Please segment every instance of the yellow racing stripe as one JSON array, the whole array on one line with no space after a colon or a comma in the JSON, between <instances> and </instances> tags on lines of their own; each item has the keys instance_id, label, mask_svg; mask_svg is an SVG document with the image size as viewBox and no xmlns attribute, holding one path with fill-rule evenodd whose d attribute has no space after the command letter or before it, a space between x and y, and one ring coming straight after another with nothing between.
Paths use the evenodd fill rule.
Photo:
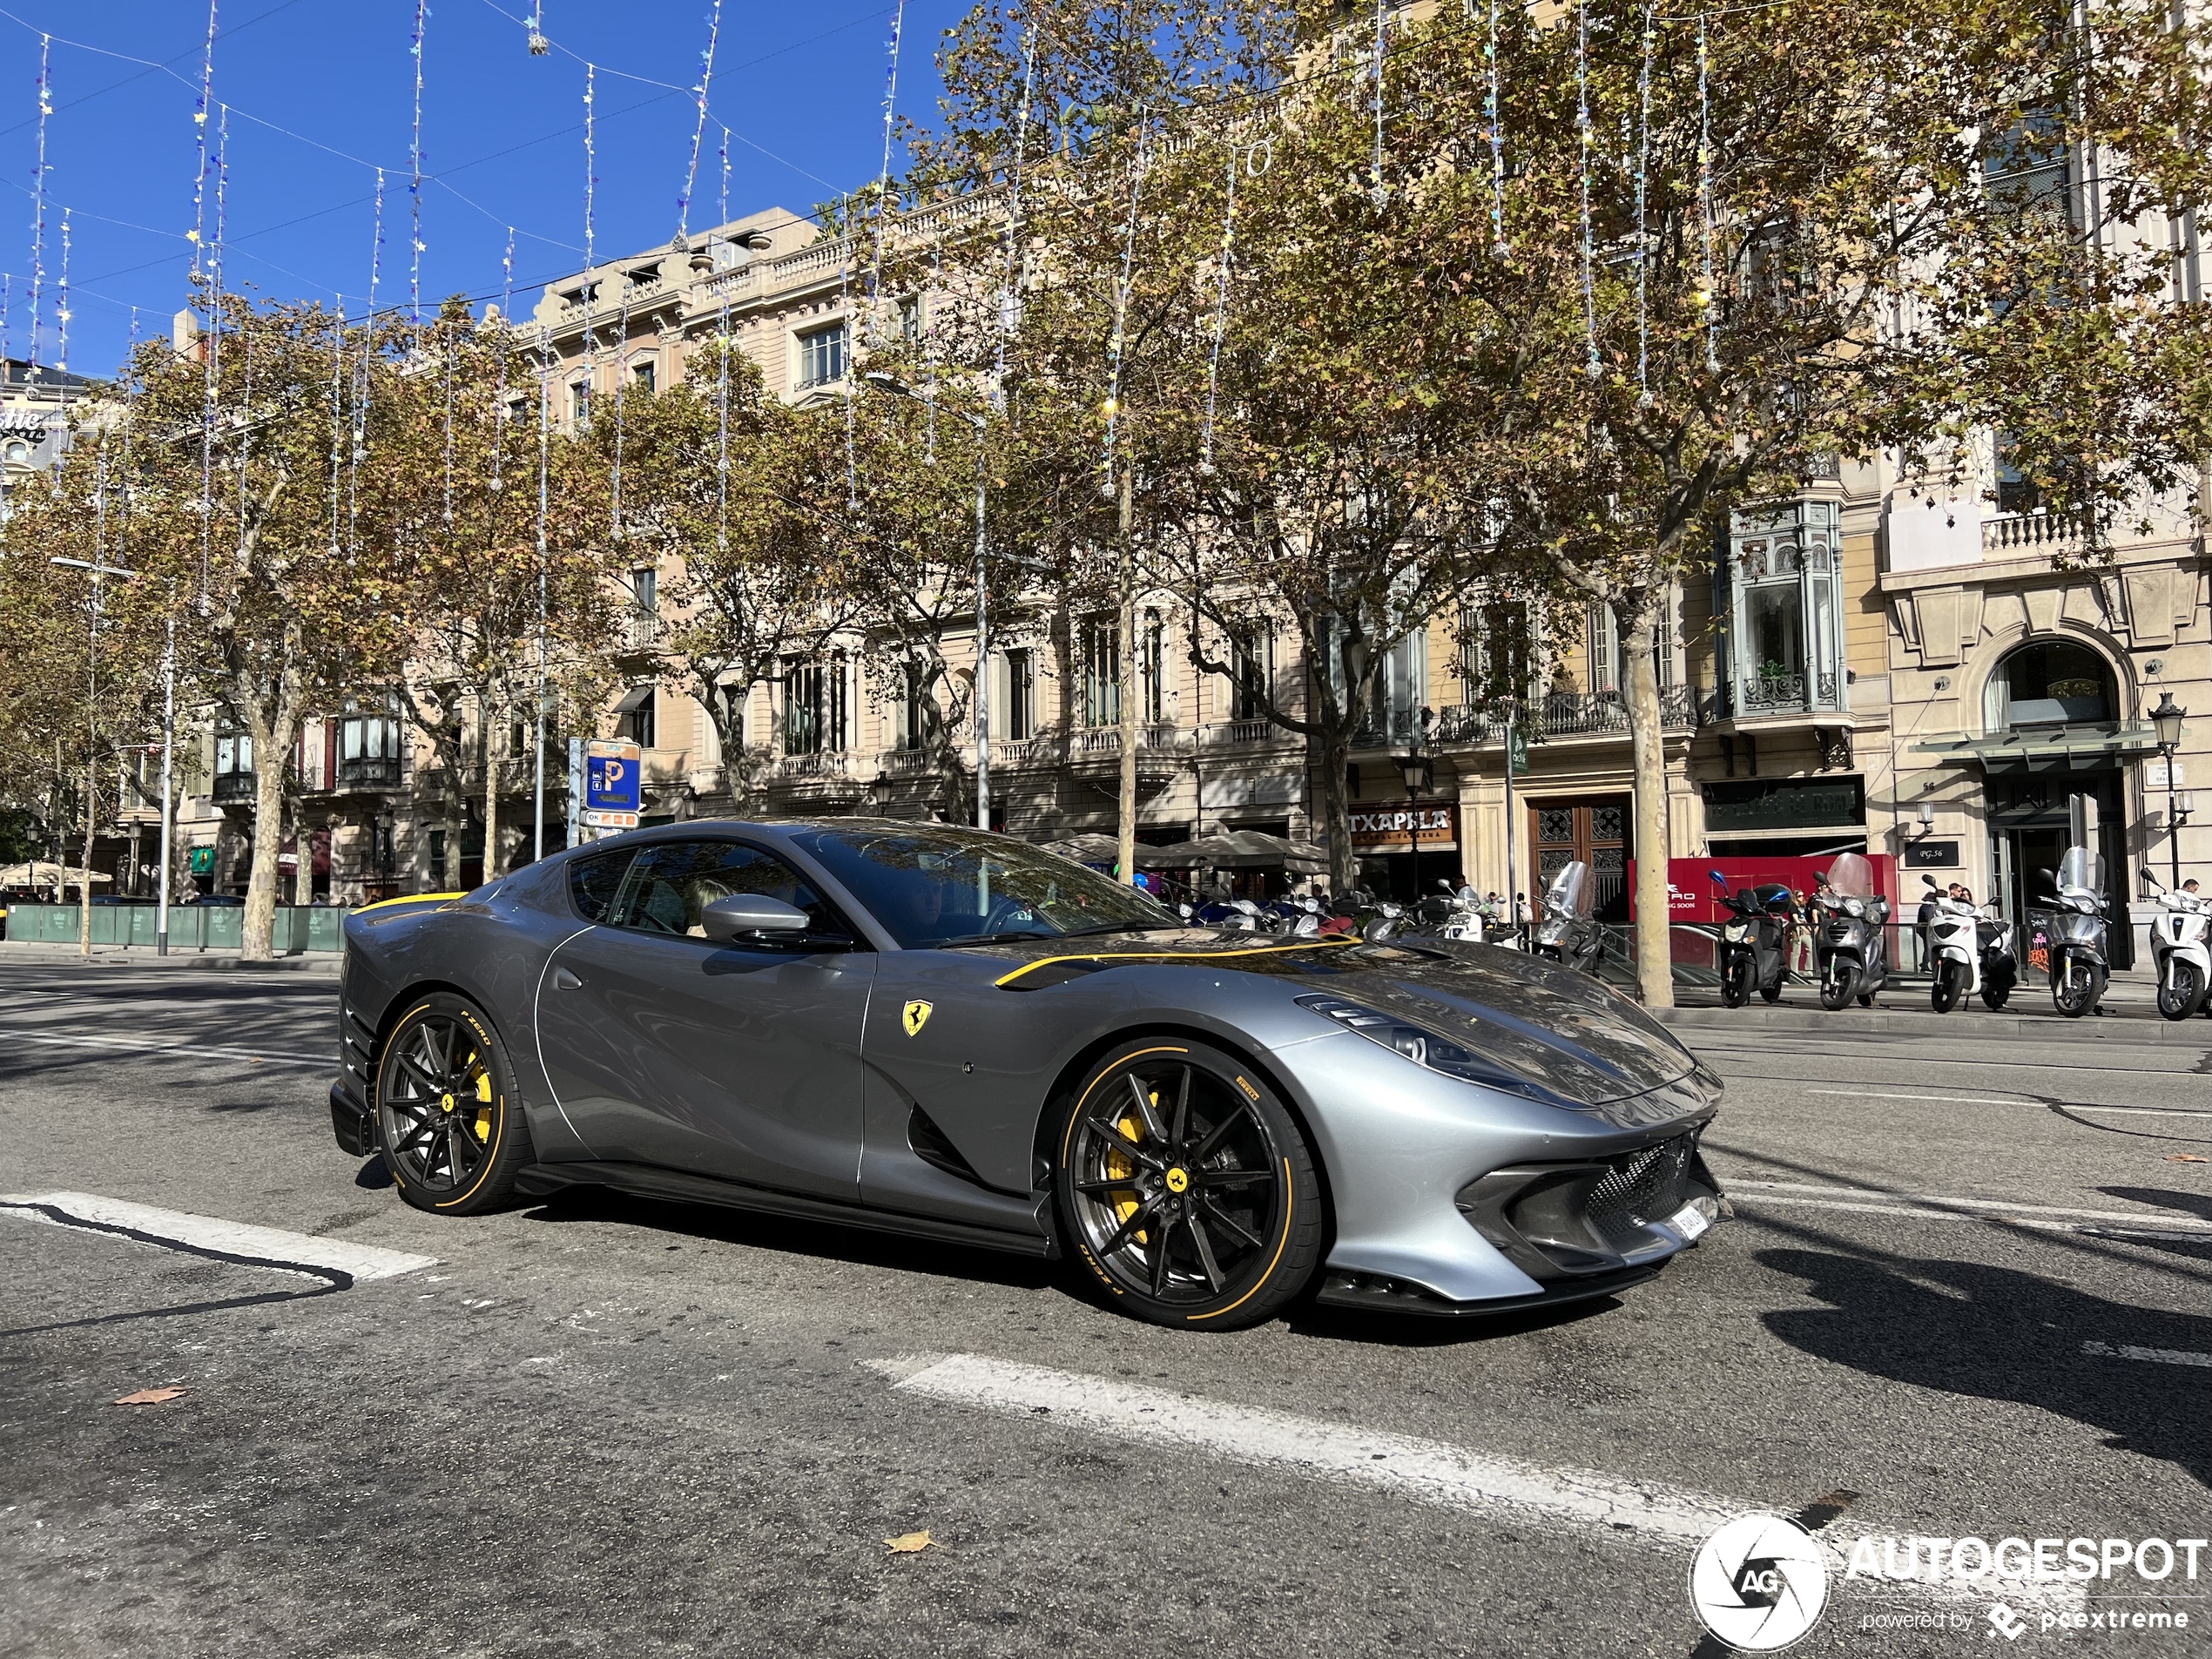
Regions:
<instances>
[{"instance_id":1,"label":"yellow racing stripe","mask_svg":"<svg viewBox=\"0 0 2212 1659\"><path fill-rule=\"evenodd\" d=\"M1327 938L1308 937L1291 943L1225 950L1142 952L1106 951L1044 957L1022 966L995 981L995 988L1005 988L1027 974L1048 966L1072 962L1098 962L1110 965L1123 961L1177 961L1198 964L1233 958L1322 948L1360 942L1348 935Z\"/></svg>"}]
</instances>

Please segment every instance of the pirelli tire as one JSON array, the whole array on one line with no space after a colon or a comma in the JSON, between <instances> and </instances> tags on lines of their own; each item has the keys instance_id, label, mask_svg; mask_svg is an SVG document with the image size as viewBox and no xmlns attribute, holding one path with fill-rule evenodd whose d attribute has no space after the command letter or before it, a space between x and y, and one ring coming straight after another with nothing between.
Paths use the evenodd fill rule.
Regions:
<instances>
[{"instance_id":1,"label":"pirelli tire","mask_svg":"<svg viewBox=\"0 0 2212 1659\"><path fill-rule=\"evenodd\" d=\"M513 1202L516 1174L533 1159L532 1149L510 1059L489 1018L473 1001L451 993L435 992L412 997L381 1048L373 1093L376 1141L398 1191L409 1204L434 1213L466 1217L496 1210Z\"/></svg>"},{"instance_id":2,"label":"pirelli tire","mask_svg":"<svg viewBox=\"0 0 2212 1659\"><path fill-rule=\"evenodd\" d=\"M1153 1324L1197 1330L1234 1330L1269 1320L1307 1287L1318 1264L1326 1225L1321 1189L1311 1149L1295 1120L1256 1070L1227 1052L1182 1036L1160 1035L1123 1043L1097 1063L1061 1115L1052 1143L1055 1192L1068 1252L1114 1305Z\"/></svg>"}]
</instances>

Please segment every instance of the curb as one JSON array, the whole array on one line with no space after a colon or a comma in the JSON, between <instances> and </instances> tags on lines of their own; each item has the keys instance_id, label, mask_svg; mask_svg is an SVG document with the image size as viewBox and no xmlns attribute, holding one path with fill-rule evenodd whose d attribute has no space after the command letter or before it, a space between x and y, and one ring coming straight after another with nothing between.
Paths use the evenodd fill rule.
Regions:
<instances>
[{"instance_id":1,"label":"curb","mask_svg":"<svg viewBox=\"0 0 2212 1659\"><path fill-rule=\"evenodd\" d=\"M2212 1022L2169 1022L2159 1017L2122 1014L2068 1021L2056 1015L2034 1015L1959 1011L1948 1015L1898 1010L1848 1008L1833 1013L1815 1009L1761 1008L1736 1009L1682 1006L1649 1011L1663 1026L1693 1028L1744 1027L1757 1030L1847 1035L1867 1032L1925 1036L1943 1035L1964 1042L2024 1039L2042 1042L2179 1045L2212 1050Z\"/></svg>"},{"instance_id":2,"label":"curb","mask_svg":"<svg viewBox=\"0 0 2212 1659\"><path fill-rule=\"evenodd\" d=\"M10 946L0 942L0 968L18 965L36 965L56 968L273 972L337 974L342 958L335 953L281 957L251 962L234 954L180 954L161 956L151 950L97 951L87 958L74 945L24 943Z\"/></svg>"}]
</instances>

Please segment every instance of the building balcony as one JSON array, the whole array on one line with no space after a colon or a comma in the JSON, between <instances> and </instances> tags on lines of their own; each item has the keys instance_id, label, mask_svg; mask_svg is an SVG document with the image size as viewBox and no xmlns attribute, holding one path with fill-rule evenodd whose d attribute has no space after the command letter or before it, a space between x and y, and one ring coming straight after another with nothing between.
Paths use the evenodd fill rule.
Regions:
<instances>
[{"instance_id":1,"label":"building balcony","mask_svg":"<svg viewBox=\"0 0 2212 1659\"><path fill-rule=\"evenodd\" d=\"M1287 730L1264 718L1217 723L1199 728L1197 739L1199 745L1210 749L1247 749L1275 745L1303 746L1303 736Z\"/></svg>"},{"instance_id":2,"label":"building balcony","mask_svg":"<svg viewBox=\"0 0 2212 1659\"><path fill-rule=\"evenodd\" d=\"M1052 744L1046 738L1034 737L993 742L990 746L990 764L994 769L1027 769L1051 763L1054 758Z\"/></svg>"},{"instance_id":3,"label":"building balcony","mask_svg":"<svg viewBox=\"0 0 2212 1659\"><path fill-rule=\"evenodd\" d=\"M341 789L396 787L401 781L401 761L396 757L357 757L340 759L337 764L336 787Z\"/></svg>"},{"instance_id":4,"label":"building balcony","mask_svg":"<svg viewBox=\"0 0 2212 1659\"><path fill-rule=\"evenodd\" d=\"M657 612L633 610L624 620L617 648L622 653L633 656L656 653L660 649L664 635L663 617Z\"/></svg>"},{"instance_id":5,"label":"building balcony","mask_svg":"<svg viewBox=\"0 0 2212 1659\"><path fill-rule=\"evenodd\" d=\"M212 798L216 806L252 804L256 794L256 775L250 771L218 773L212 779Z\"/></svg>"},{"instance_id":6,"label":"building balcony","mask_svg":"<svg viewBox=\"0 0 2212 1659\"><path fill-rule=\"evenodd\" d=\"M934 769L930 751L919 747L894 749L883 752L879 756L880 775L887 779L913 779L929 776Z\"/></svg>"},{"instance_id":7,"label":"building balcony","mask_svg":"<svg viewBox=\"0 0 2212 1659\"><path fill-rule=\"evenodd\" d=\"M1122 750L1122 731L1118 725L1083 727L1074 732L1069 746L1070 759L1077 764L1096 764L1103 759L1117 762ZM1140 754L1163 755L1184 750L1190 733L1171 723L1152 723L1137 727L1137 745Z\"/></svg>"},{"instance_id":8,"label":"building balcony","mask_svg":"<svg viewBox=\"0 0 2212 1659\"><path fill-rule=\"evenodd\" d=\"M1840 673L1811 675L1801 673L1766 674L1721 685L1708 695L1709 723L1784 722L1820 716L1843 717L1848 714L1845 679Z\"/></svg>"},{"instance_id":9,"label":"building balcony","mask_svg":"<svg viewBox=\"0 0 2212 1659\"><path fill-rule=\"evenodd\" d=\"M1519 705L1514 715L1514 730L1533 742L1596 738L1628 740L1631 730L1625 700L1619 693L1560 692L1534 696ZM1440 711L1430 735L1439 744L1483 746L1503 743L1507 725L1506 711L1497 706L1470 705ZM1687 732L1704 723L1697 698L1687 687L1673 686L1660 690L1662 730L1667 732Z\"/></svg>"}]
</instances>

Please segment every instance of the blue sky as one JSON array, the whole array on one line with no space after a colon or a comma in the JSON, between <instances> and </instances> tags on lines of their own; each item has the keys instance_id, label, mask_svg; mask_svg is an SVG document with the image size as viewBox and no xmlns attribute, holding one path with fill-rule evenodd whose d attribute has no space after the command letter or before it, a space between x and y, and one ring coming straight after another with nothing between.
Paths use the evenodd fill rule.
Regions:
<instances>
[{"instance_id":1,"label":"blue sky","mask_svg":"<svg viewBox=\"0 0 2212 1659\"><path fill-rule=\"evenodd\" d=\"M674 233L696 111L690 94L625 77L687 87L696 80L712 0L625 0L613 6L543 0L549 55L529 53L521 0L436 0L424 30L421 291L424 305L456 290L497 298L509 225L516 226L515 284L524 310L541 283L581 265L584 213L583 61L597 62L596 246L601 259L666 243ZM162 331L187 296L197 153L193 121L207 12L198 0L16 0L0 13L0 270L9 273L8 350L29 354L40 31L51 31L42 361L54 362L64 205L70 208L71 368L109 374L125 353L135 305L142 331ZM408 300L409 162L415 93L414 0L220 0L213 96L230 105L226 279L266 295L344 300L357 315L369 288L375 165L387 168L381 306ZM806 6L725 0L708 126L692 200L694 229L718 219L722 125L729 125L732 215L777 205L799 212L873 176L881 165L881 107L893 8L876 0L821 0ZM900 111L928 117L937 92L933 57L942 31L967 10L961 0L908 0L898 89Z\"/></svg>"}]
</instances>

